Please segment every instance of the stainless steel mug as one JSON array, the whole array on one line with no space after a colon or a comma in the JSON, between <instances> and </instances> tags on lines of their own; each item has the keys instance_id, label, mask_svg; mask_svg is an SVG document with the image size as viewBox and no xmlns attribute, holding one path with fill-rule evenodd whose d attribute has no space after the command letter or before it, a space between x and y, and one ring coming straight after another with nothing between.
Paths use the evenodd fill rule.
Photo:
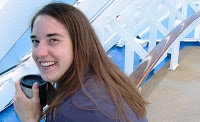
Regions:
<instances>
[{"instance_id":1,"label":"stainless steel mug","mask_svg":"<svg viewBox=\"0 0 200 122\"><path fill-rule=\"evenodd\" d=\"M30 74L32 75L27 75L22 77L20 81L21 83L21 87L23 91L28 98L32 98L33 96L33 94L32 87L35 82L37 82L39 87L39 95L40 99L41 109L43 109L43 108L46 104L46 91L47 83L42 79L40 75Z\"/></svg>"}]
</instances>

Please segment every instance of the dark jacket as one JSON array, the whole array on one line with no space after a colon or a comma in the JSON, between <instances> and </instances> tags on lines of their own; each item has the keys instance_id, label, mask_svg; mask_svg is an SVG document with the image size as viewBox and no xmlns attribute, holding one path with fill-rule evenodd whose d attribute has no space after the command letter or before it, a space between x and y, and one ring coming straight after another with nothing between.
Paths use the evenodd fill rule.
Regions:
<instances>
[{"instance_id":1,"label":"dark jacket","mask_svg":"<svg viewBox=\"0 0 200 122\"><path fill-rule=\"evenodd\" d=\"M46 121L49 122L122 122L120 121L125 122L124 118L118 118L117 113L116 107L114 106L112 101L108 94L98 84L94 79L94 78L90 77L84 84L83 87L76 92L69 98L64 101L57 109L56 114L56 118L53 118L53 116L48 114L47 115ZM146 117L141 118L137 119L135 112L124 102L125 110L128 116L132 122L147 122L147 121ZM86 92L90 97L90 98L85 95Z\"/></svg>"}]
</instances>

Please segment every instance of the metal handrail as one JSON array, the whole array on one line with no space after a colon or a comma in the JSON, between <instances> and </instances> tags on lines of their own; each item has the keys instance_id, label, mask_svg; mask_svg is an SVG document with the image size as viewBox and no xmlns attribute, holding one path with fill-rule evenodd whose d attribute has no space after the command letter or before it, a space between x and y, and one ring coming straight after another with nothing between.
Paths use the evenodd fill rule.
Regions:
<instances>
[{"instance_id":1,"label":"metal handrail","mask_svg":"<svg viewBox=\"0 0 200 122\"><path fill-rule=\"evenodd\" d=\"M165 37L161 40L161 42L156 45L153 49L143 60L135 70L131 73L129 77L131 78L133 82L137 85L137 88L139 88L144 81L152 70L162 56L169 48L172 44L186 28L194 21L198 18L200 17L200 12L197 12L190 17L186 19L175 28Z\"/></svg>"}]
</instances>

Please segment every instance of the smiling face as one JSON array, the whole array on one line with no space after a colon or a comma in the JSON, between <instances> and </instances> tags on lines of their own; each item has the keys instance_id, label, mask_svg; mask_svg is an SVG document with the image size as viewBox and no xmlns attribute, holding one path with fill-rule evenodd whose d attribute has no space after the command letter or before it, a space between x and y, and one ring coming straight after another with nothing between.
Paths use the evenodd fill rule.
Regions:
<instances>
[{"instance_id":1,"label":"smiling face","mask_svg":"<svg viewBox=\"0 0 200 122\"><path fill-rule=\"evenodd\" d=\"M39 15L34 22L31 38L33 44L32 49L32 55L35 62L40 72L43 79L48 82L55 82L62 77L72 64L74 58L73 53L73 46L72 41L67 30L66 29L64 25L52 17L47 15Z\"/></svg>"}]
</instances>

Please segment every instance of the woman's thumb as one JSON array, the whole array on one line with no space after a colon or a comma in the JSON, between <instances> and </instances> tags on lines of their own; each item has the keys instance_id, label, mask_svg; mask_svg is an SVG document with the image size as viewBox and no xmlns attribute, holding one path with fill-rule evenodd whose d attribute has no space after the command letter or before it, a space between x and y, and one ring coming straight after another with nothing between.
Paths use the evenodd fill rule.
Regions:
<instances>
[{"instance_id":1,"label":"woman's thumb","mask_svg":"<svg viewBox=\"0 0 200 122\"><path fill-rule=\"evenodd\" d=\"M37 82L36 81L33 85L32 89L33 91L33 98L39 99L39 87Z\"/></svg>"}]
</instances>

